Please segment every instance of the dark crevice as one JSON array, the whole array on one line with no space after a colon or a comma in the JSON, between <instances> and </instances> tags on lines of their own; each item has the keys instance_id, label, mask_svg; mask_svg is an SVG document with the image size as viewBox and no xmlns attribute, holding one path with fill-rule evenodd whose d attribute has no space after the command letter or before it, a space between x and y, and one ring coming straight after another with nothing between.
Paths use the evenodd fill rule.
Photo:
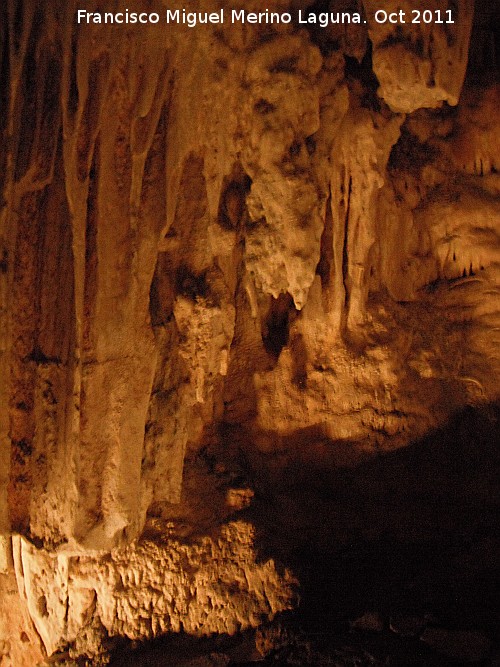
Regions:
<instances>
[{"instance_id":1,"label":"dark crevice","mask_svg":"<svg viewBox=\"0 0 500 667\"><path fill-rule=\"evenodd\" d=\"M311 41L320 49L322 56L327 57L333 53L340 51L345 45L346 40L345 35L341 35L334 29L338 26L324 28L317 19L317 23L306 23L303 27L308 31ZM348 6L344 4L341 6L328 0L316 0L304 9L304 15L314 14L318 19L320 14L324 13L328 14L340 12L341 13L346 12L348 13L359 12L364 19L364 13L363 6L359 3L354 2ZM363 26L354 24L355 30L363 30Z\"/></svg>"},{"instance_id":2,"label":"dark crevice","mask_svg":"<svg viewBox=\"0 0 500 667\"><path fill-rule=\"evenodd\" d=\"M299 59L299 56L290 56L282 58L269 68L269 73L273 74L280 73L295 73L296 71Z\"/></svg>"},{"instance_id":3,"label":"dark crevice","mask_svg":"<svg viewBox=\"0 0 500 667\"><path fill-rule=\"evenodd\" d=\"M397 171L404 171L419 178L421 169L426 165L432 163L438 156L438 149L432 146L428 143L423 143L404 126L403 126L400 137L392 149L389 157L388 166L388 171L391 173Z\"/></svg>"},{"instance_id":4,"label":"dark crevice","mask_svg":"<svg viewBox=\"0 0 500 667\"><path fill-rule=\"evenodd\" d=\"M372 42L368 40L366 53L360 63L356 58L344 54L345 66L344 72L347 82L357 81L362 85L363 91L361 98L361 106L370 110L377 112L382 111L382 102L377 93L379 86L379 82L373 71L372 56Z\"/></svg>"},{"instance_id":5,"label":"dark crevice","mask_svg":"<svg viewBox=\"0 0 500 667\"><path fill-rule=\"evenodd\" d=\"M23 33L24 18L25 14L24 7L24 0L17 0L15 7L13 19L13 39L14 49L17 55L19 50ZM5 1L5 6L7 3Z\"/></svg>"},{"instance_id":6,"label":"dark crevice","mask_svg":"<svg viewBox=\"0 0 500 667\"><path fill-rule=\"evenodd\" d=\"M207 270L206 270L199 274L193 273L187 265L182 265L177 269L175 279L176 293L189 299L195 301L198 299L207 299L210 295L210 288L208 281Z\"/></svg>"},{"instance_id":7,"label":"dark crevice","mask_svg":"<svg viewBox=\"0 0 500 667\"><path fill-rule=\"evenodd\" d=\"M54 364L60 364L62 360L58 357L53 357L47 356L39 346L35 346L35 347L30 354L26 360L33 362L37 365Z\"/></svg>"},{"instance_id":8,"label":"dark crevice","mask_svg":"<svg viewBox=\"0 0 500 667\"><path fill-rule=\"evenodd\" d=\"M82 117L82 124L79 135L77 148L78 152L78 176L79 180L84 181L88 174L88 160L94 138L95 129L98 125L99 109L104 80L106 79L109 66L109 56L105 54L98 59L91 62L89 69L89 84L88 93Z\"/></svg>"},{"instance_id":9,"label":"dark crevice","mask_svg":"<svg viewBox=\"0 0 500 667\"><path fill-rule=\"evenodd\" d=\"M77 31L74 29L72 33L71 45L70 72L68 103L68 111L70 116L74 116L78 110L79 102L79 95L77 77L77 58L78 54L77 35Z\"/></svg>"},{"instance_id":10,"label":"dark crevice","mask_svg":"<svg viewBox=\"0 0 500 667\"><path fill-rule=\"evenodd\" d=\"M97 291L98 254L97 251L98 243L97 239L98 213L98 183L99 157L100 151L99 140L97 140L95 145L91 168L94 178L90 180L87 210L86 230L85 239L85 262L84 297L83 347L87 352L91 350L92 346L92 339L93 321Z\"/></svg>"},{"instance_id":11,"label":"dark crevice","mask_svg":"<svg viewBox=\"0 0 500 667\"><path fill-rule=\"evenodd\" d=\"M316 269L316 274L320 276L321 280L322 289L325 290L329 287L331 280L331 273L333 261L333 218L331 208L332 204L331 193L330 191L326 205L325 222L320 245L320 260Z\"/></svg>"},{"instance_id":12,"label":"dark crevice","mask_svg":"<svg viewBox=\"0 0 500 667\"><path fill-rule=\"evenodd\" d=\"M349 229L350 205L352 190L352 177L349 177L349 183L348 187L346 211L345 215L344 234L342 256L342 275L345 297L345 301L344 303L346 313L349 306L349 298L350 294L349 287L348 271L349 265Z\"/></svg>"},{"instance_id":13,"label":"dark crevice","mask_svg":"<svg viewBox=\"0 0 500 667\"><path fill-rule=\"evenodd\" d=\"M270 102L263 98L257 101L254 106L254 110L258 113L262 115L266 115L276 110L276 106Z\"/></svg>"},{"instance_id":14,"label":"dark crevice","mask_svg":"<svg viewBox=\"0 0 500 667\"><path fill-rule=\"evenodd\" d=\"M37 42L36 27L36 22L34 22L29 41L29 49L25 57L21 76L22 82L20 88L23 92L22 98L23 102L23 106L20 110L20 118L19 123L23 130L22 141L19 142L15 165L15 180L20 181L27 171L32 155L32 150L35 138L37 122L37 89L39 81L36 55Z\"/></svg>"},{"instance_id":15,"label":"dark crevice","mask_svg":"<svg viewBox=\"0 0 500 667\"><path fill-rule=\"evenodd\" d=\"M289 328L292 316L297 313L293 303L293 299L291 295L287 293L281 294L277 298L271 297L271 303L263 327L262 337L265 349L268 353L278 358L283 348L288 344L289 338Z\"/></svg>"},{"instance_id":16,"label":"dark crevice","mask_svg":"<svg viewBox=\"0 0 500 667\"><path fill-rule=\"evenodd\" d=\"M60 103L61 69L62 58L59 53L58 56L52 57L46 65L44 69L44 83L42 117L41 119L37 150L41 157L42 171L38 176L45 179L50 175L50 171L53 167L58 142L59 132L55 129L60 127L61 121Z\"/></svg>"},{"instance_id":17,"label":"dark crevice","mask_svg":"<svg viewBox=\"0 0 500 667\"><path fill-rule=\"evenodd\" d=\"M9 267L8 258L8 250L6 249L2 249L2 253L0 259L0 273L5 274L8 272L8 265Z\"/></svg>"},{"instance_id":18,"label":"dark crevice","mask_svg":"<svg viewBox=\"0 0 500 667\"><path fill-rule=\"evenodd\" d=\"M305 138L305 144L308 154L311 156L316 152L317 144L315 137L311 135Z\"/></svg>"},{"instance_id":19,"label":"dark crevice","mask_svg":"<svg viewBox=\"0 0 500 667\"><path fill-rule=\"evenodd\" d=\"M171 322L174 297L174 291L170 275L171 265L166 253L160 253L158 256L154 274L150 288L149 303L149 311L152 327L164 326Z\"/></svg>"},{"instance_id":20,"label":"dark crevice","mask_svg":"<svg viewBox=\"0 0 500 667\"><path fill-rule=\"evenodd\" d=\"M241 228L245 218L246 204L246 197L250 191L252 182L250 178L244 171L240 163L236 163L233 167L231 175L224 180L219 205L217 221L222 228L229 231L242 229Z\"/></svg>"}]
</instances>

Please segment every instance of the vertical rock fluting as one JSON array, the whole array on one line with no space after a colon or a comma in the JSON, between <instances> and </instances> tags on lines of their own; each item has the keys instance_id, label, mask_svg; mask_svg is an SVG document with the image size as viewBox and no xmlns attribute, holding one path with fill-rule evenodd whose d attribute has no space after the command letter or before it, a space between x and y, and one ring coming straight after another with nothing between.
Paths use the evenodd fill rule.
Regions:
<instances>
[{"instance_id":1,"label":"vertical rock fluting","mask_svg":"<svg viewBox=\"0 0 500 667\"><path fill-rule=\"evenodd\" d=\"M165 202L147 179L164 180L163 158L149 155L168 92L168 57L153 43L148 53L155 65L144 70L141 35L129 45L126 33L107 28L99 34L76 29L73 8L36 10L11 4L4 9L9 36L10 97L5 132L11 139L4 188L6 203L6 231L9 235L9 294L7 350L11 371L6 373L11 411L11 518L14 528L56 544L74 537L93 546L110 545L125 527L137 536L142 522L140 485L144 430L154 373L155 347L149 319L149 292L157 254L158 237L165 220Z\"/></svg>"},{"instance_id":2,"label":"vertical rock fluting","mask_svg":"<svg viewBox=\"0 0 500 667\"><path fill-rule=\"evenodd\" d=\"M291 24L164 25L97 25L76 23L74 2L37 8L36 3L7 0L0 9L0 132L0 532L17 534L16 568L32 619L49 653L76 639L84 626L95 622L108 633L140 638L183 627L169 589L205 582L205 592L185 596L186 631L232 631L291 605L290 575L279 578L272 562L256 562L250 525L231 522L219 540L188 550L170 525L184 499L183 475L186 458L237 426L259 451L335 468L405 444L464 404L498 400L499 241L498 166L498 87L491 80L463 88L473 11L469 0L454 3L455 24L380 25L373 19L376 2L354 3L368 23L322 29ZM144 617L154 596L146 586L135 600L131 584L121 580L124 558L137 559L137 573L161 591L162 610L140 627L124 609L140 607ZM212 590L206 580L220 575L205 564L209 553L232 564L221 592ZM225 623L203 618L203 594L229 609ZM134 549L144 527L165 542ZM162 3L140 1L134 10L166 12ZM231 601L230 578L241 579L241 600ZM40 605L41 587L55 587L57 594ZM176 573L170 581L157 574L167 561ZM281 1L275 9L296 13L298 4ZM98 583L89 562L107 573ZM206 511L198 506L190 518L196 523ZM195 11L215 10L200 0ZM416 3L402 3L410 17ZM450 8L436 0L431 11Z\"/></svg>"}]
</instances>

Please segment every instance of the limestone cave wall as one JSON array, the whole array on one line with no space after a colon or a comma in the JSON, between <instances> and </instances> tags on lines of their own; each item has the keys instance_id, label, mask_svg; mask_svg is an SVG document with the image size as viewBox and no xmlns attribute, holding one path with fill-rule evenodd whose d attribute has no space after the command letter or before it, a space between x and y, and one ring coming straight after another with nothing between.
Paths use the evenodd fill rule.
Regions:
<instances>
[{"instance_id":1,"label":"limestone cave wall","mask_svg":"<svg viewBox=\"0 0 500 667\"><path fill-rule=\"evenodd\" d=\"M175 25L78 25L75 2L6 0L0 10L0 530L14 537L13 553L3 539L32 630L49 655L65 648L91 626L134 639L150 638L170 630L196 633L233 632L294 605L293 574L257 557L251 507L254 495L287 486L292 475L307 492L310 477L353 468L415 443L467 407L492 410L499 400L500 262L499 103L494 8L466 0L426 2L425 9L453 9L454 24L378 24L373 17L380 3L275 0L273 11L356 11L364 22L354 25ZM195 11L261 10L259 2L198 1ZM134 10L166 12L161 1L137 0ZM411 10L423 3L387 1L383 8ZM89 1L86 10L102 12L101 3Z\"/></svg>"}]
</instances>

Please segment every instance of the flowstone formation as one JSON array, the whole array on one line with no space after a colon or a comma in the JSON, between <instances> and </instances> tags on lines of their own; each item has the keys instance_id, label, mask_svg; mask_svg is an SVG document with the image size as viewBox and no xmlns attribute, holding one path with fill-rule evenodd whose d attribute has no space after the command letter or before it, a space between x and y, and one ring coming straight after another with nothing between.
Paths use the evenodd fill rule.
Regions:
<instances>
[{"instance_id":1,"label":"flowstone formation","mask_svg":"<svg viewBox=\"0 0 500 667\"><path fill-rule=\"evenodd\" d=\"M4 662L19 667L50 654L99 656L113 636L143 641L171 631L201 635L241 631L296 605L296 576L271 554L261 555L255 527L270 490L287 490L287 474L319 478L410 445L467 406L486 407L499 402L500 260L499 91L491 19L469 0L426 3L425 9L453 11L454 23L380 24L373 17L379 5L371 0L340 2L275 1L272 9L284 12L352 11L363 16L362 24L297 24L119 25L76 22L76 1L39 3L7 0L0 7L0 467L0 526L6 601L14 598L22 640L13 639L13 606L0 619ZM163 2L138 0L133 11L166 12ZM227 2L198 0L192 11L219 11ZM387 3L385 11L413 10L419 2ZM229 7L258 12L260 3L249 0ZM86 11L103 11L98 2L89 1Z\"/></svg>"}]
</instances>

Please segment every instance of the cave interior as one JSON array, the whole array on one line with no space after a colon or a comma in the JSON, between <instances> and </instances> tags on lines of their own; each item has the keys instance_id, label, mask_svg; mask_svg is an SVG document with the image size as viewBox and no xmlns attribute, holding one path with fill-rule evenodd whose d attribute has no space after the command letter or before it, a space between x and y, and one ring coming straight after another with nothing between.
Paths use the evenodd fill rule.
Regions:
<instances>
[{"instance_id":1,"label":"cave interior","mask_svg":"<svg viewBox=\"0 0 500 667\"><path fill-rule=\"evenodd\" d=\"M77 22L77 0L3 0L0 7L0 664L6 667L114 665L215 666L265 664L409 667L500 666L500 469L500 162L499 2L492 0L356 0L274 0L272 10L292 21L230 21L231 11L261 12L258 0L197 0L188 7L200 17L199 25L163 21L168 5L162 0L135 0L133 10L162 19L155 23ZM381 7L388 12L428 11L429 22L381 22L374 19ZM86 12L125 11L120 0L87 0ZM225 10L226 23L202 22L203 15ZM331 17L327 24L297 22L299 15ZM337 12L360 20L335 22Z\"/></svg>"}]
</instances>

